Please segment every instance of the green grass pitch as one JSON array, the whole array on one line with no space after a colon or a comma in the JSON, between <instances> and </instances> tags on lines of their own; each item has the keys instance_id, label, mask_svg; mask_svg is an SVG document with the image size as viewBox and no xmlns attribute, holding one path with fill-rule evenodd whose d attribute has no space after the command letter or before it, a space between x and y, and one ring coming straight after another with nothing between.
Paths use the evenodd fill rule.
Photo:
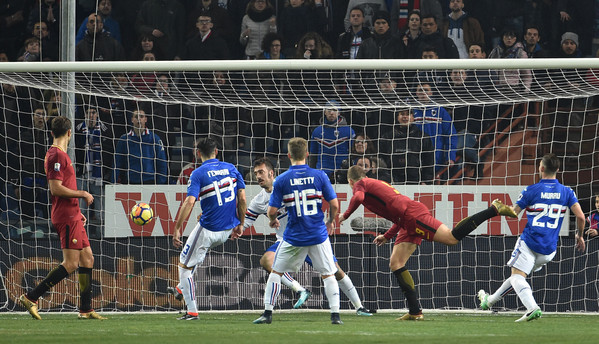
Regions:
<instances>
[{"instance_id":1,"label":"green grass pitch","mask_svg":"<svg viewBox=\"0 0 599 344\"><path fill-rule=\"evenodd\" d=\"M576 315L550 314L532 322L514 323L518 315L477 314L425 313L425 320L417 322L395 321L403 313L378 313L371 317L359 317L352 313L342 312L343 325L331 325L328 312L275 312L272 325L255 325L251 323L261 312L239 313L201 312L199 321L177 321L174 313L168 314L118 313L105 315L110 318L105 321L78 320L75 313L64 314L56 313L41 313L43 321L34 321L27 313L0 313L0 343L102 343L106 344L127 343L141 343L145 344L160 343L277 343L281 344L304 343L313 344L318 343L341 344L358 343L477 343L481 344L498 343L597 343L599 315Z\"/></svg>"}]
</instances>

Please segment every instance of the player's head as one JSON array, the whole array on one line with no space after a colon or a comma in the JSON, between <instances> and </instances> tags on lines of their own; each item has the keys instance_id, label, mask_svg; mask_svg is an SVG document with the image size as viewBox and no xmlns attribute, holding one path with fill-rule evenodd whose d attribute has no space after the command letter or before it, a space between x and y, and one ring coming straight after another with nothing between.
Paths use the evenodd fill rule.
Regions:
<instances>
[{"instance_id":1,"label":"player's head","mask_svg":"<svg viewBox=\"0 0 599 344\"><path fill-rule=\"evenodd\" d=\"M347 174L347 178L350 185L353 188L354 183L366 177L366 173L363 167L358 165L354 165L349 168Z\"/></svg>"},{"instance_id":2,"label":"player's head","mask_svg":"<svg viewBox=\"0 0 599 344\"><path fill-rule=\"evenodd\" d=\"M208 138L203 138L199 140L198 139L197 148L200 153L202 160L206 160L211 159L216 157L218 151L217 148L217 141L210 137L206 137Z\"/></svg>"},{"instance_id":3,"label":"player's head","mask_svg":"<svg viewBox=\"0 0 599 344\"><path fill-rule=\"evenodd\" d=\"M555 154L551 153L544 155L540 164L539 169L542 178L555 178L555 176L560 167L560 161Z\"/></svg>"},{"instance_id":4,"label":"player's head","mask_svg":"<svg viewBox=\"0 0 599 344\"><path fill-rule=\"evenodd\" d=\"M270 190L274 181L274 167L272 163L267 157L262 157L255 160L253 164L253 172L256 178L256 180L261 187L265 189Z\"/></svg>"},{"instance_id":5,"label":"player's head","mask_svg":"<svg viewBox=\"0 0 599 344\"><path fill-rule=\"evenodd\" d=\"M288 146L288 157L293 161L300 161L305 160L308 154L308 141L302 138L296 137L289 140Z\"/></svg>"},{"instance_id":6,"label":"player's head","mask_svg":"<svg viewBox=\"0 0 599 344\"><path fill-rule=\"evenodd\" d=\"M71 122L69 118L62 116L57 116L52 120L51 127L51 131L54 138L58 139L63 137L66 135L70 140L71 132Z\"/></svg>"},{"instance_id":7,"label":"player's head","mask_svg":"<svg viewBox=\"0 0 599 344\"><path fill-rule=\"evenodd\" d=\"M596 195L595 193L594 200L596 209L599 211L599 193L597 193Z\"/></svg>"}]
</instances>

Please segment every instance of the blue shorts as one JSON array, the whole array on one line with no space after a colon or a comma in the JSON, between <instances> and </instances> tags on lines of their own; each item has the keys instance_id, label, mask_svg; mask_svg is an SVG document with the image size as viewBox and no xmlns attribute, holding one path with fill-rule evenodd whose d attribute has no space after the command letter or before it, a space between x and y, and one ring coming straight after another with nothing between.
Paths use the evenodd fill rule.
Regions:
<instances>
[{"instance_id":1,"label":"blue shorts","mask_svg":"<svg viewBox=\"0 0 599 344\"><path fill-rule=\"evenodd\" d=\"M270 251L271 252L276 252L277 249L280 244L281 241L277 241L266 250L266 252ZM311 266L312 267L313 265L311 260L309 256L306 256L305 262ZM337 258L333 255L334 262L337 263Z\"/></svg>"}]
</instances>

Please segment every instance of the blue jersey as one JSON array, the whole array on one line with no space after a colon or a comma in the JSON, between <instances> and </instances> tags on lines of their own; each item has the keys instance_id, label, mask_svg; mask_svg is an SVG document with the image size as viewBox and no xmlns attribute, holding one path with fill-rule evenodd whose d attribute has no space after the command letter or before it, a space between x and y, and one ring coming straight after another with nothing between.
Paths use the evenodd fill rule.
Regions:
<instances>
[{"instance_id":1,"label":"blue jersey","mask_svg":"<svg viewBox=\"0 0 599 344\"><path fill-rule=\"evenodd\" d=\"M288 214L288 222L282 239L294 246L307 246L320 244L326 240L328 236L322 209L322 199L329 201L337 198L336 194L327 175L323 171L312 169L305 165L294 165L276 179L273 185L273 190L269 202L270 206L279 208L283 201Z\"/></svg>"},{"instance_id":2,"label":"blue jersey","mask_svg":"<svg viewBox=\"0 0 599 344\"><path fill-rule=\"evenodd\" d=\"M211 159L203 162L202 165L193 171L188 182L187 193L188 196L193 196L200 200L202 215L200 219L200 223L203 228L213 231L220 231L232 229L241 223L237 216L237 204L236 199L238 189L245 189L245 184L241 175L235 167L230 163L218 161L217 159Z\"/></svg>"},{"instance_id":3,"label":"blue jersey","mask_svg":"<svg viewBox=\"0 0 599 344\"><path fill-rule=\"evenodd\" d=\"M546 255L556 251L559 232L566 213L567 209L578 203L577 197L572 189L559 183L556 179L542 179L539 183L529 186L522 191L516 203L520 208L526 210L527 218L528 222L520 238L535 252Z\"/></svg>"}]
</instances>

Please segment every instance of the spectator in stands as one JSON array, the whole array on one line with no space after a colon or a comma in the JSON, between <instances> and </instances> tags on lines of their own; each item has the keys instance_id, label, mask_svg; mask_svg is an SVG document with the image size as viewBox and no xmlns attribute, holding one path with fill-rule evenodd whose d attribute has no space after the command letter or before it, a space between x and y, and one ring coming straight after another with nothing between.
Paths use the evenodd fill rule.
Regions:
<instances>
[{"instance_id":1,"label":"spectator in stands","mask_svg":"<svg viewBox=\"0 0 599 344\"><path fill-rule=\"evenodd\" d=\"M130 60L135 61L143 60L144 55L149 52L152 52L157 60L164 60L164 55L154 43L155 37L149 34L142 34L139 38L138 42L135 46L130 55Z\"/></svg>"},{"instance_id":2,"label":"spectator in stands","mask_svg":"<svg viewBox=\"0 0 599 344\"><path fill-rule=\"evenodd\" d=\"M326 23L325 9L322 5L322 0L311 1L299 0L290 0L280 11L278 15L277 22L278 33L284 37L286 43L283 47L283 53L292 56L296 46L299 46L299 42L303 36L309 32L315 32L322 36L324 33L324 27Z\"/></svg>"},{"instance_id":3,"label":"spectator in stands","mask_svg":"<svg viewBox=\"0 0 599 344\"><path fill-rule=\"evenodd\" d=\"M168 174L167 159L164 146L160 137L149 130L146 125L148 119L144 110L139 109L132 112L131 119L133 127L128 133L121 136L116 146L114 171L112 179L112 183L135 184L166 184Z\"/></svg>"},{"instance_id":4,"label":"spectator in stands","mask_svg":"<svg viewBox=\"0 0 599 344\"><path fill-rule=\"evenodd\" d=\"M357 58L357 54L361 44L365 39L369 38L372 34L369 29L364 27L364 12L360 7L356 7L350 10L350 28L339 36L335 58L342 59L353 59Z\"/></svg>"},{"instance_id":5,"label":"spectator in stands","mask_svg":"<svg viewBox=\"0 0 599 344\"><path fill-rule=\"evenodd\" d=\"M311 136L309 162L310 167L322 170L329 175L329 179L334 179L333 174L335 170L340 168L343 160L348 159L350 154L350 147L355 136L355 132L347 123L344 117L341 115L338 102L330 99L321 121L321 125L314 129Z\"/></svg>"},{"instance_id":6,"label":"spectator in stands","mask_svg":"<svg viewBox=\"0 0 599 344\"><path fill-rule=\"evenodd\" d=\"M200 140L196 140L194 144L193 151L193 160L185 165L182 169L177 180L177 185L187 185L192 172L201 165L202 161L201 160L201 154L197 146Z\"/></svg>"},{"instance_id":7,"label":"spectator in stands","mask_svg":"<svg viewBox=\"0 0 599 344\"><path fill-rule=\"evenodd\" d=\"M394 184L419 184L423 185L432 183L434 179L435 164L434 163L434 150L431 138L422 132L421 128L415 124L413 112L407 108L402 108L397 111L396 122L392 130L383 132L379 141L379 148L380 156L386 163L391 172L392 180Z\"/></svg>"},{"instance_id":8,"label":"spectator in stands","mask_svg":"<svg viewBox=\"0 0 599 344\"><path fill-rule=\"evenodd\" d=\"M5 0L0 7L0 47L6 54L9 59L14 60L19 54L17 53L21 46L22 38L22 34L26 29L27 12L26 10L28 6L25 1L19 0ZM31 32L29 29L27 32Z\"/></svg>"},{"instance_id":9,"label":"spectator in stands","mask_svg":"<svg viewBox=\"0 0 599 344\"><path fill-rule=\"evenodd\" d=\"M240 43L245 47L245 59L255 59L260 52L261 43L265 35L270 32L277 32L277 24L274 9L268 0L251 0L247 7L246 15L243 17L241 25Z\"/></svg>"},{"instance_id":10,"label":"spectator in stands","mask_svg":"<svg viewBox=\"0 0 599 344\"><path fill-rule=\"evenodd\" d=\"M47 23L49 27L52 32L60 32L60 5L56 4L56 0L39 0L39 4L33 7L29 14L26 31L31 32L35 24L41 20L43 20Z\"/></svg>"},{"instance_id":11,"label":"spectator in stands","mask_svg":"<svg viewBox=\"0 0 599 344\"><path fill-rule=\"evenodd\" d=\"M570 0L558 0L556 6L561 23L559 23L558 33L563 33L570 32L577 33L580 37L580 39L582 50L581 54L585 56L591 55L591 45L594 31L596 16L596 6L593 0L578 0L574 1Z\"/></svg>"},{"instance_id":12,"label":"spectator in stands","mask_svg":"<svg viewBox=\"0 0 599 344\"><path fill-rule=\"evenodd\" d=\"M447 82L447 73L445 70L435 69L430 70L422 70L418 71L416 83L423 80L430 82L432 87L439 89L441 85L448 83ZM433 46L423 47L421 59L440 59L437 50Z\"/></svg>"},{"instance_id":13,"label":"spectator in stands","mask_svg":"<svg viewBox=\"0 0 599 344\"><path fill-rule=\"evenodd\" d=\"M76 150L75 168L77 179L77 189L89 192L94 197L94 201L89 207L83 199L80 203L81 211L87 219L89 223L93 225L93 232L90 226L90 236L95 237L101 237L102 222L104 207L104 193L103 184L110 181L111 175L110 165L113 167L114 138L110 124L102 122L99 118L99 112L97 107L88 105L85 109L85 119L79 122L75 127L74 133Z\"/></svg>"},{"instance_id":14,"label":"spectator in stands","mask_svg":"<svg viewBox=\"0 0 599 344\"><path fill-rule=\"evenodd\" d=\"M541 38L540 33L538 28L534 26L530 26L526 28L524 39L524 49L527 54L528 58L544 58L551 57L547 50L542 47L540 43Z\"/></svg>"},{"instance_id":15,"label":"spectator in stands","mask_svg":"<svg viewBox=\"0 0 599 344\"><path fill-rule=\"evenodd\" d=\"M421 15L419 11L413 10L408 16L408 22L407 27L402 28L400 32L403 41L406 48L412 44L415 40L419 38L422 33L421 28Z\"/></svg>"},{"instance_id":16,"label":"spectator in stands","mask_svg":"<svg viewBox=\"0 0 599 344\"><path fill-rule=\"evenodd\" d=\"M24 50L23 55L17 58L17 61L32 62L37 62L41 61L41 57L40 40L36 37L31 37L26 39L24 45Z\"/></svg>"},{"instance_id":17,"label":"spectator in stands","mask_svg":"<svg viewBox=\"0 0 599 344\"><path fill-rule=\"evenodd\" d=\"M469 45L468 50L468 57L471 59L483 59L487 58L486 53L484 47L484 43L478 42L477 43L473 43Z\"/></svg>"},{"instance_id":18,"label":"spectator in stands","mask_svg":"<svg viewBox=\"0 0 599 344\"><path fill-rule=\"evenodd\" d=\"M281 59L285 59L286 57L282 52L282 43L283 39L282 36L276 33L269 33L264 36L261 46L262 51L257 57L257 59L270 59L274 60Z\"/></svg>"},{"instance_id":19,"label":"spectator in stands","mask_svg":"<svg viewBox=\"0 0 599 344\"><path fill-rule=\"evenodd\" d=\"M333 51L331 47L318 33L314 32L308 32L298 41L296 50L295 57L299 59L320 59L333 58Z\"/></svg>"},{"instance_id":20,"label":"spectator in stands","mask_svg":"<svg viewBox=\"0 0 599 344\"><path fill-rule=\"evenodd\" d=\"M493 124L490 123L484 124L485 118L484 114L485 107L477 105L466 105L462 106L456 106L452 111L453 124L458 136L457 145L456 147L458 151L457 156L460 156L466 167L470 167L473 171L472 179L477 179L482 178L484 166L480 160L479 156L478 147L481 146L478 141L483 129ZM456 98L462 100L467 103L473 98L470 90L477 87L478 82L471 80L472 76L462 69L455 69L450 72L449 84L451 92Z\"/></svg>"},{"instance_id":21,"label":"spectator in stands","mask_svg":"<svg viewBox=\"0 0 599 344\"><path fill-rule=\"evenodd\" d=\"M185 14L183 6L177 1L155 0L146 0L141 6L137 18L135 26L139 35L144 34L152 34L155 38L155 43L160 51L164 53L167 60L178 59L181 55L181 50L184 46L185 30Z\"/></svg>"},{"instance_id":22,"label":"spectator in stands","mask_svg":"<svg viewBox=\"0 0 599 344\"><path fill-rule=\"evenodd\" d=\"M596 194L592 197L594 198L595 210L590 212L590 213L586 220L589 225L589 229L584 233L586 234L590 237L596 237L599 233L599 194Z\"/></svg>"},{"instance_id":23,"label":"spectator in stands","mask_svg":"<svg viewBox=\"0 0 599 344\"><path fill-rule=\"evenodd\" d=\"M464 5L463 0L450 0L449 5L451 12L446 20L444 20L441 26L441 32L443 36L451 38L458 50L459 58L468 58L468 48L472 43L479 42L484 42L484 34L478 20L467 13L463 11Z\"/></svg>"},{"instance_id":24,"label":"spectator in stands","mask_svg":"<svg viewBox=\"0 0 599 344\"><path fill-rule=\"evenodd\" d=\"M142 72L133 75L130 80L130 83L137 92L137 96L145 94L151 93L152 88L155 83L156 79L156 72ZM156 61L156 58L153 52L146 52L143 56L141 61Z\"/></svg>"},{"instance_id":25,"label":"spectator in stands","mask_svg":"<svg viewBox=\"0 0 599 344\"><path fill-rule=\"evenodd\" d=\"M117 41L122 44L120 29L119 23L111 16L112 8L112 0L100 0L97 9L98 13L102 16L103 20L104 30L113 38ZM87 28L87 21L90 19L87 16L82 23L77 32L75 43L78 44L84 38Z\"/></svg>"},{"instance_id":26,"label":"spectator in stands","mask_svg":"<svg viewBox=\"0 0 599 344\"><path fill-rule=\"evenodd\" d=\"M357 59L401 59L406 57L406 48L400 38L392 34L389 24L389 13L384 11L379 11L372 17L374 25L374 31L373 36L363 41L358 52ZM389 78L399 83L401 76L397 75L389 75L388 72L376 72L369 76L365 73L362 74L362 81L366 90L363 91L368 94L372 90L377 88L377 80L384 78Z\"/></svg>"},{"instance_id":27,"label":"spectator in stands","mask_svg":"<svg viewBox=\"0 0 599 344\"><path fill-rule=\"evenodd\" d=\"M420 18L420 15L433 15L437 20L437 22L441 22L443 18L443 13L441 5L438 0L420 0L418 5L416 1L392 0L391 13L390 11L391 21L391 26L394 33L400 33L406 30L406 27L410 27L410 20L413 13L418 12Z\"/></svg>"},{"instance_id":28,"label":"spectator in stands","mask_svg":"<svg viewBox=\"0 0 599 344\"><path fill-rule=\"evenodd\" d=\"M502 36L502 40L498 46L493 49L489 55L489 58L528 58L527 54L524 49L523 45L518 41L518 37L516 31L510 28L504 30ZM522 88L526 91L530 90L532 79L532 72L528 69L521 69L519 70L502 70L498 72L498 82L500 86L503 86L515 88Z\"/></svg>"},{"instance_id":29,"label":"spectator in stands","mask_svg":"<svg viewBox=\"0 0 599 344\"><path fill-rule=\"evenodd\" d=\"M1 53L0 51L0 62L10 62L9 58L6 52L2 51Z\"/></svg>"},{"instance_id":30,"label":"spectator in stands","mask_svg":"<svg viewBox=\"0 0 599 344\"><path fill-rule=\"evenodd\" d=\"M126 60L124 50L121 44L107 33L104 29L102 16L98 14L91 14L88 16L87 29L83 40L76 45L75 50L75 59L78 61L122 61Z\"/></svg>"},{"instance_id":31,"label":"spectator in stands","mask_svg":"<svg viewBox=\"0 0 599 344\"><path fill-rule=\"evenodd\" d=\"M183 51L182 58L186 60L215 60L228 59L230 56L227 44L223 38L219 36L216 32L212 31L213 26L211 17L205 14L203 14L197 18L196 26L198 29L198 33L186 42L185 47Z\"/></svg>"},{"instance_id":32,"label":"spectator in stands","mask_svg":"<svg viewBox=\"0 0 599 344\"><path fill-rule=\"evenodd\" d=\"M348 168L356 164L360 158L363 158L367 156L373 156L376 152L375 145L372 141L365 133L360 133L355 136L352 147L351 152L348 158L343 160L340 166L340 168L335 171L335 179L336 183L347 183L347 172Z\"/></svg>"},{"instance_id":33,"label":"spectator in stands","mask_svg":"<svg viewBox=\"0 0 599 344\"><path fill-rule=\"evenodd\" d=\"M33 31L31 32L32 36L38 38L40 41L40 47L41 59L44 61L58 61L59 57L58 47L59 43L58 33L55 34L50 32L47 23L43 21L34 24Z\"/></svg>"},{"instance_id":34,"label":"spectator in stands","mask_svg":"<svg viewBox=\"0 0 599 344\"><path fill-rule=\"evenodd\" d=\"M435 154L435 172L438 173L446 166L450 167L455 164L456 156L457 140L456 131L452 123L452 119L447 110L440 106L432 104L433 89L431 83L423 82L417 86L416 93L419 102L426 107L423 109L414 109L414 122L418 125L422 132L429 136L432 142Z\"/></svg>"},{"instance_id":35,"label":"spectator in stands","mask_svg":"<svg viewBox=\"0 0 599 344\"><path fill-rule=\"evenodd\" d=\"M439 32L435 16L430 15L422 17L421 21L422 33L419 38L415 40L413 45L408 46L408 58L420 58L425 47L434 47L436 50L440 59L455 59L459 58L459 53L453 41L449 38L444 36Z\"/></svg>"},{"instance_id":36,"label":"spectator in stands","mask_svg":"<svg viewBox=\"0 0 599 344\"><path fill-rule=\"evenodd\" d=\"M561 38L560 49L558 53L557 57L562 58L578 58L582 57L581 49L580 51L579 46L579 37L576 33L570 32L565 32Z\"/></svg>"},{"instance_id":37,"label":"spectator in stands","mask_svg":"<svg viewBox=\"0 0 599 344\"><path fill-rule=\"evenodd\" d=\"M233 41L237 36L234 32L234 26L230 16L227 10L219 5L217 0L197 0L197 3L194 9L190 11L187 16L186 33L186 37L191 37L195 35L197 29L196 25L197 19L200 15L206 15L210 17L213 25L212 30L216 32L227 42ZM229 50L232 51L233 46L229 44Z\"/></svg>"},{"instance_id":38,"label":"spectator in stands","mask_svg":"<svg viewBox=\"0 0 599 344\"><path fill-rule=\"evenodd\" d=\"M350 28L350 15L351 9L356 7L360 7L364 14L364 26L370 29L374 29L374 24L375 20L373 17L376 13L380 11L384 11L388 13L388 9L387 4L385 0L350 0L347 6L347 9L344 21L345 27L346 30ZM389 18L388 22L389 26L392 24Z\"/></svg>"},{"instance_id":39,"label":"spectator in stands","mask_svg":"<svg viewBox=\"0 0 599 344\"><path fill-rule=\"evenodd\" d=\"M31 120L32 126L23 126L19 128L19 138L20 138L17 156L19 157L19 166L12 166L19 170L19 184L16 186L15 193L20 204L22 219L28 222L35 221L42 219L48 219L49 214L48 209L48 205L47 182L45 178L44 164L45 152L52 143L49 127L51 121L42 105L40 103L34 107Z\"/></svg>"}]
</instances>

